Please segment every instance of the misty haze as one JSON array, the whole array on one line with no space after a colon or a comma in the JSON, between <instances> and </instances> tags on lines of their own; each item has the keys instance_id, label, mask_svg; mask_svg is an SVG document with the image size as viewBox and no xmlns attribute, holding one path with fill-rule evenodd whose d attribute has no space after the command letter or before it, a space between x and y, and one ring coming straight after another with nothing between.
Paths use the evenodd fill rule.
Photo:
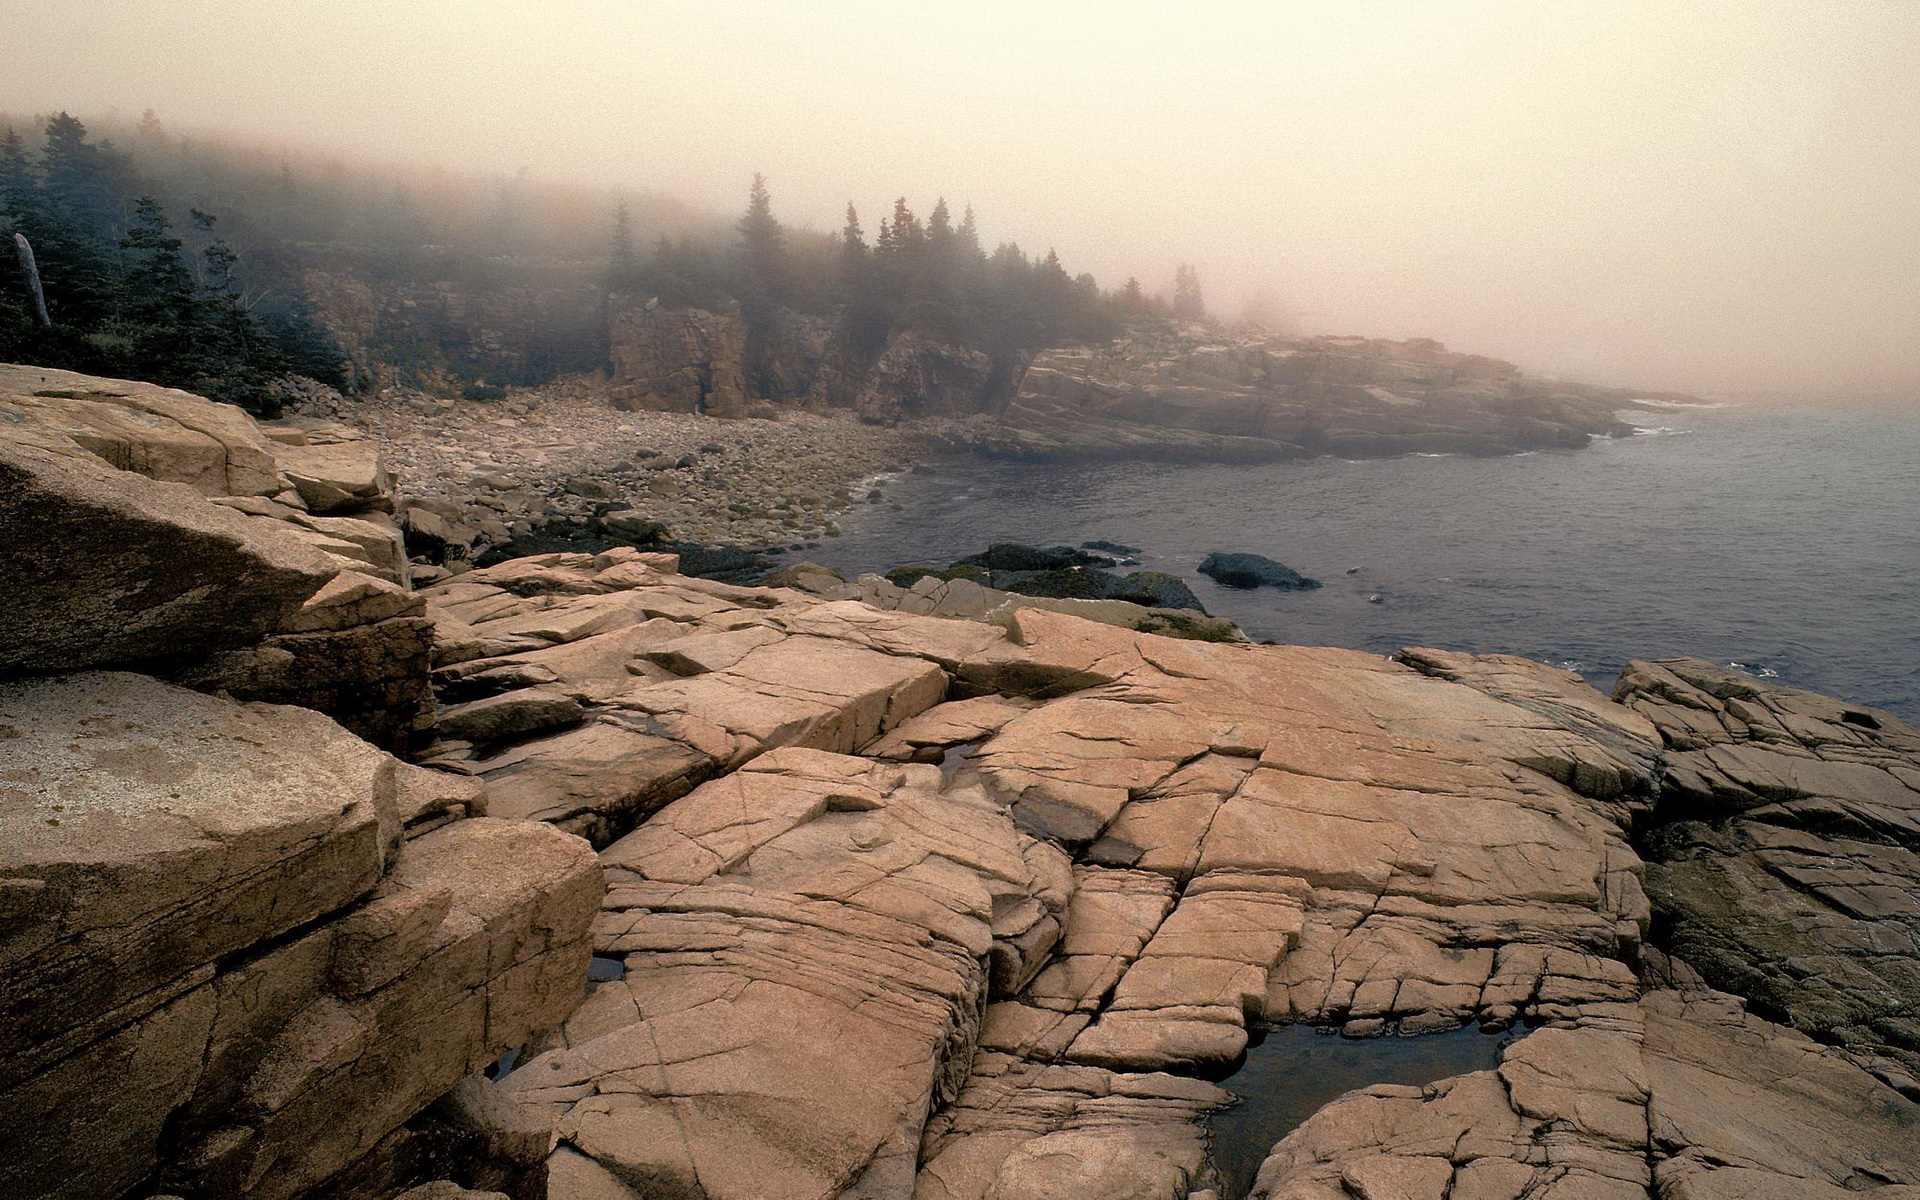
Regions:
<instances>
[{"instance_id":1,"label":"misty haze","mask_svg":"<svg viewBox=\"0 0 1920 1200\"><path fill-rule=\"evenodd\" d=\"M1920 44L1920 9L1902 1L869 4L14 0L0 25L0 862L0 1196L53 1200L1807 1200L1920 1195Z\"/></svg>"}]
</instances>

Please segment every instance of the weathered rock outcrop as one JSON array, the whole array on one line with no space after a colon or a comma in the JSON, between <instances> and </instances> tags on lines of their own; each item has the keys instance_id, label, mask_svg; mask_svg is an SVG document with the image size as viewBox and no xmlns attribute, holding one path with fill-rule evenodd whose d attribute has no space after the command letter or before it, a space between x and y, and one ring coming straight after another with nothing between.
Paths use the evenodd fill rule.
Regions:
<instances>
[{"instance_id":1,"label":"weathered rock outcrop","mask_svg":"<svg viewBox=\"0 0 1920 1200\"><path fill-rule=\"evenodd\" d=\"M263 430L107 380L60 386L0 392L0 464L24 482L0 534L33 554L49 613L7 618L20 633L0 689L0 1192L62 1196L392 1200L483 1192L558 1199L1217 1197L1207 1114L1233 1101L1231 1071L1261 1026L1299 1021L1358 1038L1475 1026L1512 1035L1498 1068L1419 1087L1370 1087L1330 1104L1274 1147L1255 1194L1294 1197L1759 1197L1920 1194L1914 1012L1920 735L1892 718L1689 661L1629 665L1613 702L1569 674L1515 658L1408 649L1393 661L1348 651L1172 639L1014 601L963 580L846 584L797 570L776 589L684 577L673 555L627 549L518 558L412 591L381 577L372 555L381 514L392 488L369 448L324 427ZM397 633L432 667L434 740L407 766L311 709L243 702L120 671L51 675L72 647L238 695L286 691L318 709L360 704L413 728L419 694L375 686ZM102 538L100 575L32 550L20 527L44 510ZM233 589L233 630L208 632L223 577ZM498 1083L474 1074L514 1050Z\"/></svg>"},{"instance_id":2,"label":"weathered rock outcrop","mask_svg":"<svg viewBox=\"0 0 1920 1200\"><path fill-rule=\"evenodd\" d=\"M1526 660L1410 650L1401 664L1343 651L1176 642L1032 608L1008 612L998 628L888 611L803 590L735 588L673 575L671 559L628 552L523 559L427 591L445 648L437 676L455 729L503 731L439 746L433 762L485 778L496 798L602 841L612 884L595 932L596 953L620 963L561 1031L503 1085L558 1124L550 1178L568 1196L1202 1196L1215 1182L1202 1123L1230 1094L1192 1074L1230 1069L1256 1023L1308 1021L1358 1037L1454 1028L1532 1029L1507 1052L1505 1075L1362 1093L1285 1143L1264 1177L1276 1195L1515 1196L1552 1184L1597 1195L1740 1194L1700 1189L1920 1181L1920 1162L1894 1135L1920 1130L1909 1102L1847 1058L1738 1010L1645 944L1650 912L1633 839L1661 817L1669 754L1656 721ZM1391 1099L1425 1123L1484 1122L1487 1141L1405 1141L1370 1114L1350 1129L1335 1115ZM1751 1147L1859 1111L1850 1150ZM1721 1059L1753 1064L1756 1082L1736 1091L1708 1076ZM1822 1081L1809 1097L1774 1072L1788 1067ZM1466 1116L1419 1115L1456 1093ZM1684 995L1643 994L1680 981Z\"/></svg>"},{"instance_id":3,"label":"weathered rock outcrop","mask_svg":"<svg viewBox=\"0 0 1920 1200\"><path fill-rule=\"evenodd\" d=\"M982 351L944 343L920 333L909 332L892 339L864 377L854 406L863 420L889 424L906 418L968 415L997 408L994 390L996 379L992 358Z\"/></svg>"},{"instance_id":4,"label":"weathered rock outcrop","mask_svg":"<svg viewBox=\"0 0 1920 1200\"><path fill-rule=\"evenodd\" d=\"M908 330L891 337L876 352L857 354L832 320L782 309L773 312L766 330L752 337L741 313L669 308L652 303L618 307L608 321L614 402L628 409L696 413L729 418L771 414L775 405L821 411L850 408L864 421L885 425L919 417L960 417L999 410L1025 361L998 364L987 353Z\"/></svg>"},{"instance_id":5,"label":"weathered rock outcrop","mask_svg":"<svg viewBox=\"0 0 1920 1200\"><path fill-rule=\"evenodd\" d=\"M1498 1070L1458 1076L1427 1087L1379 1086L1358 1091L1326 1107L1274 1148L1251 1195L1259 1200L1341 1200L1348 1197L1660 1197L1675 1200L1835 1200L1864 1193L1892 1200L1918 1195L1914 1141L1920 1109L1829 1049L1742 1011L1734 998L1697 989L1652 992L1639 1002L1596 1005L1510 1045Z\"/></svg>"},{"instance_id":6,"label":"weathered rock outcrop","mask_svg":"<svg viewBox=\"0 0 1920 1200\"><path fill-rule=\"evenodd\" d=\"M1844 1045L1861 1064L1920 1101L1920 733L1895 717L1692 660L1629 664L1615 697L1656 724L1669 753L1661 793L1661 826L1649 839L1648 884L1674 949L1718 987L1746 996L1761 1010L1823 1040Z\"/></svg>"},{"instance_id":7,"label":"weathered rock outcrop","mask_svg":"<svg viewBox=\"0 0 1920 1200\"><path fill-rule=\"evenodd\" d=\"M401 747L425 715L428 633L419 601L407 591L407 559L392 511L394 488L375 443L338 428L264 427L236 409L172 389L31 367L0 366L0 549L22 568L13 601L0 618L0 671L133 666L172 674L196 687L241 698L300 704L327 712L383 746Z\"/></svg>"},{"instance_id":8,"label":"weathered rock outcrop","mask_svg":"<svg viewBox=\"0 0 1920 1200\"><path fill-rule=\"evenodd\" d=\"M421 821L449 805L478 807L479 794L461 781L401 764L308 709L228 702L127 673L93 673L0 684L0 734L8 747L0 784L0 1009L7 1053L0 1078L0 1183L7 1195L98 1198L156 1182L189 1197L302 1195L369 1153L389 1132L504 1051L564 1019L578 1001L586 964L588 919L602 891L599 865L581 842L541 826L493 820ZM403 842L410 821L425 832Z\"/></svg>"},{"instance_id":9,"label":"weathered rock outcrop","mask_svg":"<svg viewBox=\"0 0 1920 1200\"><path fill-rule=\"evenodd\" d=\"M615 403L623 408L737 417L749 415L746 368L747 328L738 313L714 313L698 309L669 309L655 306L629 308L615 314L611 323L612 393Z\"/></svg>"}]
</instances>

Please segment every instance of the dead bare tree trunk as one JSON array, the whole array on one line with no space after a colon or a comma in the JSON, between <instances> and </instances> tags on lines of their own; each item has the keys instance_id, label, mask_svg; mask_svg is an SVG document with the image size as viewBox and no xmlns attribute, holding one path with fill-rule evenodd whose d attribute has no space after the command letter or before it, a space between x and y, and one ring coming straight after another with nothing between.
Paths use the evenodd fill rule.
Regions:
<instances>
[{"instance_id":1,"label":"dead bare tree trunk","mask_svg":"<svg viewBox=\"0 0 1920 1200\"><path fill-rule=\"evenodd\" d=\"M46 306L42 284L32 247L25 235L15 232L14 240L20 263L33 300L35 314L41 326L50 328L52 323Z\"/></svg>"}]
</instances>

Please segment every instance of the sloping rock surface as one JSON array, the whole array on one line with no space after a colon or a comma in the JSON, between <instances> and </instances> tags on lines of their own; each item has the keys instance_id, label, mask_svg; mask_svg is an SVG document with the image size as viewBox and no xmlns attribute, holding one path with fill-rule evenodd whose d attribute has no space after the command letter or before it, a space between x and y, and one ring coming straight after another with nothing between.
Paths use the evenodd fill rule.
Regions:
<instances>
[{"instance_id":1,"label":"sloping rock surface","mask_svg":"<svg viewBox=\"0 0 1920 1200\"><path fill-rule=\"evenodd\" d=\"M1824 1041L1842 1043L1865 1065L1915 1099L1920 1099L1920 733L1895 717L1692 660L1634 663L1623 674L1615 697L1656 724L1668 751L1660 805L1665 822L1649 840L1648 886L1667 925L1669 945L1714 983Z\"/></svg>"},{"instance_id":2,"label":"sloping rock surface","mask_svg":"<svg viewBox=\"0 0 1920 1200\"><path fill-rule=\"evenodd\" d=\"M236 408L156 385L0 364L0 549L18 569L11 603L0 616L0 672L130 666L166 672L202 690L317 708L385 747L401 748L425 713L428 629L407 586L407 559L393 511L393 485L375 443L345 430L262 426Z\"/></svg>"}]
</instances>

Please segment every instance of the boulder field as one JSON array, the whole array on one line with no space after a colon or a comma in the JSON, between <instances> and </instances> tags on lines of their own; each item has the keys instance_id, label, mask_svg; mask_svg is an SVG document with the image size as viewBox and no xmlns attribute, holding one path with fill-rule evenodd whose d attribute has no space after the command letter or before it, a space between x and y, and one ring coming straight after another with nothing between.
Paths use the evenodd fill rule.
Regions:
<instances>
[{"instance_id":1,"label":"boulder field","mask_svg":"<svg viewBox=\"0 0 1920 1200\"><path fill-rule=\"evenodd\" d=\"M0 1195L178 1197L824 1200L1218 1200L1208 1115L1236 1101L1234 1067L1264 1027L1302 1022L1358 1040L1477 1026L1509 1036L1497 1067L1426 1084L1369 1086L1326 1105L1272 1147L1252 1193L1267 1198L1657 1197L1687 1200L1919 1194L1920 734L1893 717L1687 660L1631 664L1611 700L1568 673L1517 658L1410 649L1391 660L1348 650L1178 640L1039 606L999 605L969 620L869 602L830 586L749 588L681 575L674 556L631 549L521 557L412 590L309 538L314 508L266 434L246 421L216 432L204 401L112 381L36 377L0 396L0 464L13 475L0 537L34 566L37 610L8 616L0 648ZM340 699L356 662L305 696L297 672L261 698L232 663L279 661L291 636L366 637L397 619L417 632L416 707L385 728ZM41 510L78 532L112 521L97 569L34 537ZM375 463L361 522L393 492ZM236 477L233 446L267 456ZM231 580L229 618L208 596Z\"/></svg>"}]
</instances>

